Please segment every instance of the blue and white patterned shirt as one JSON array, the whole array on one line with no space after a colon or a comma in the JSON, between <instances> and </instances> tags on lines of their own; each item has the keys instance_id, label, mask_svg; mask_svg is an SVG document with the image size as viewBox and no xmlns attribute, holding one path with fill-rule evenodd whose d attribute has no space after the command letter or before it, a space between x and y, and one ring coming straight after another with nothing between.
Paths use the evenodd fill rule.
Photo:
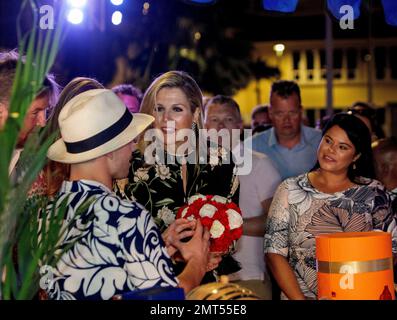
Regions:
<instances>
[{"instance_id":1,"label":"blue and white patterned shirt","mask_svg":"<svg viewBox=\"0 0 397 320\"><path fill-rule=\"evenodd\" d=\"M67 248L54 268L41 279L41 284L46 283L45 287L50 299L111 299L114 295L124 293L137 289L144 289L156 286L178 286L178 281L173 272L171 260L164 245L161 235L150 214L138 203L123 201L105 186L95 181L81 180L69 182L64 181L56 202L57 209L67 200L66 218L64 224L68 227L60 242L60 248ZM73 218L76 223L70 224ZM46 210L51 210L51 204Z\"/></svg>"}]
</instances>

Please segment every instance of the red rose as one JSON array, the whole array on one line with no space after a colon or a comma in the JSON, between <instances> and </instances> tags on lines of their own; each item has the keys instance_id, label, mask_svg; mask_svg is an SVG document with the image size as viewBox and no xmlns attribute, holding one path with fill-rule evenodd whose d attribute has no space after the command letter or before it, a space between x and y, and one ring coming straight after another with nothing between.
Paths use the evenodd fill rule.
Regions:
<instances>
[{"instance_id":1,"label":"red rose","mask_svg":"<svg viewBox=\"0 0 397 320\"><path fill-rule=\"evenodd\" d=\"M240 238L242 234L242 219L238 218L237 214L241 215L241 210L236 204L222 197L217 196L215 202L213 195L207 195L204 200L204 196L193 201L188 201L192 204L183 206L177 211L177 218L181 218L184 212L183 218L193 217L200 220L203 226L209 230L211 235L210 240L210 252L227 252L234 240L236 240ZM234 226L238 225L241 219L241 225L232 229L230 228L229 221L229 216L227 212L230 208L235 211L232 216ZM208 205L204 208L202 207Z\"/></svg>"}]
</instances>

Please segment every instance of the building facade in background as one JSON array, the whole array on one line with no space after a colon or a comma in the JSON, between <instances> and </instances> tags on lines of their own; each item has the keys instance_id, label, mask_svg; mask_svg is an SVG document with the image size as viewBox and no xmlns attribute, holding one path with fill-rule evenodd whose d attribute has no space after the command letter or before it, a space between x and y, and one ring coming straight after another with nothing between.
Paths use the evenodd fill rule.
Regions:
<instances>
[{"instance_id":1,"label":"building facade in background","mask_svg":"<svg viewBox=\"0 0 397 320\"><path fill-rule=\"evenodd\" d=\"M333 96L334 107L336 111L345 110L356 101L370 101L377 107L380 121L383 125L386 135L397 135L397 128L392 127L397 125L397 38L384 38L382 39L362 39L334 40L333 59L334 59ZM302 91L302 101L306 116L310 124L314 125L315 121L326 113L326 49L324 40L285 41L279 44L284 44L284 51L278 53L273 49L278 42L261 42L255 43L254 57L262 59L271 66L277 66L280 70L282 79L297 81ZM271 80L264 79L257 82L253 81L247 87L236 94L235 98L242 107L242 111L245 123L249 123L251 110L257 104L268 103L269 99Z\"/></svg>"}]
</instances>

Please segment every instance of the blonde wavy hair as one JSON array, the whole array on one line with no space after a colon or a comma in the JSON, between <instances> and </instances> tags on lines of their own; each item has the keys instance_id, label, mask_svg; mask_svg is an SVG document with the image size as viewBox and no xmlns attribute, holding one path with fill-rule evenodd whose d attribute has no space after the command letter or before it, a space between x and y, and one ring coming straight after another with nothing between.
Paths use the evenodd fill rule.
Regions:
<instances>
[{"instance_id":1,"label":"blonde wavy hair","mask_svg":"<svg viewBox=\"0 0 397 320\"><path fill-rule=\"evenodd\" d=\"M186 96L190 104L192 114L195 114L199 109L199 114L196 123L198 129L203 129L203 95L196 81L189 75L185 72L181 71L170 71L161 75L154 80L148 88L145 93L141 104L140 113L143 113L154 116L155 114L156 98L159 91L164 88L179 88ZM143 151L147 145L143 141L144 133L140 135L139 146L140 150ZM153 129L153 123L151 127Z\"/></svg>"}]
</instances>

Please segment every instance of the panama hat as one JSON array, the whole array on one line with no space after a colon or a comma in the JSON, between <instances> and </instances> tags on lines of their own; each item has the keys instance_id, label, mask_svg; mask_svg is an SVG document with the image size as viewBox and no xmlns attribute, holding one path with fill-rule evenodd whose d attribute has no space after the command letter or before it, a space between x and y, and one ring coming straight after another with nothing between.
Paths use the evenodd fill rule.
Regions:
<instances>
[{"instance_id":1,"label":"panama hat","mask_svg":"<svg viewBox=\"0 0 397 320\"><path fill-rule=\"evenodd\" d=\"M59 115L58 121L60 129L61 138L51 145L47 153L48 158L55 161L65 163L79 163L94 159L101 156L118 149L129 143L147 128L154 120L153 116L137 113L131 114L121 100L111 90L105 89L94 89L81 93L70 100L62 109Z\"/></svg>"}]
</instances>

